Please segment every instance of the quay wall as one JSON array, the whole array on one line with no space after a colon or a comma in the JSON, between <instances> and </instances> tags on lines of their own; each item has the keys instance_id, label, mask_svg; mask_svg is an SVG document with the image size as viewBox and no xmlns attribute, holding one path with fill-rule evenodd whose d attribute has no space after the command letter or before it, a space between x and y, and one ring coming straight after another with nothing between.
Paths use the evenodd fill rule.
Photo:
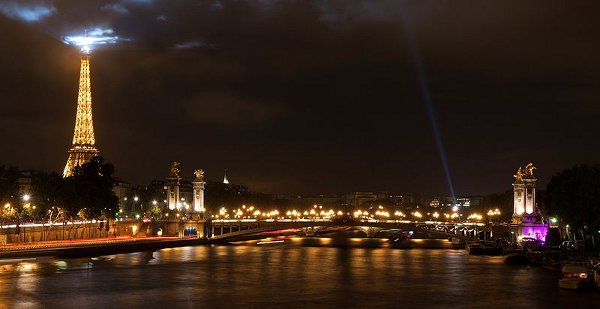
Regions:
<instances>
[{"instance_id":1,"label":"quay wall","mask_svg":"<svg viewBox=\"0 0 600 309\"><path fill-rule=\"evenodd\" d=\"M6 244L29 243L48 241L57 241L72 240L94 238L105 238L123 236L143 237L146 236L157 235L159 228L164 236L171 236L176 235L181 237L188 236L200 238L204 238L204 221L191 220L187 221L170 221L168 220L150 223L146 223L141 221L111 221L109 222L84 223L76 224L60 224L36 226L22 226L18 228L0 228L0 245ZM189 232L194 231L194 235L186 235L186 231Z\"/></svg>"}]
</instances>

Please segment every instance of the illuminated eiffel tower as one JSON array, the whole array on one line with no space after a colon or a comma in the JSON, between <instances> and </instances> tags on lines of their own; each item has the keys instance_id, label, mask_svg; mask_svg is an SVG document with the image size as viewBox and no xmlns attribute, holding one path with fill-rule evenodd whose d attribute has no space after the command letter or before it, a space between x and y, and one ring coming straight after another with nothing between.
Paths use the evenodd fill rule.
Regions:
<instances>
[{"instance_id":1,"label":"illuminated eiffel tower","mask_svg":"<svg viewBox=\"0 0 600 309\"><path fill-rule=\"evenodd\" d=\"M84 164L100 153L95 146L95 141L92 114L91 86L90 77L90 60L89 49L82 49L80 72L78 97L76 117L72 147L68 152L69 156L63 173L63 177L69 177L73 175L75 167Z\"/></svg>"}]
</instances>

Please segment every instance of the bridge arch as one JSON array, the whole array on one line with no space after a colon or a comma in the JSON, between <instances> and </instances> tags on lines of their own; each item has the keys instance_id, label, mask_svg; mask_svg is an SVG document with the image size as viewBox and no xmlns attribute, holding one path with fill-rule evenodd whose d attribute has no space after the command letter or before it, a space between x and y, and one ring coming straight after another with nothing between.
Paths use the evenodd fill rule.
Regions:
<instances>
[{"instance_id":1,"label":"bridge arch","mask_svg":"<svg viewBox=\"0 0 600 309\"><path fill-rule=\"evenodd\" d=\"M224 221L212 221L213 226L222 227L224 223L228 223L230 228L228 233L223 233L223 229L219 235L214 236L214 233L210 234L209 242L214 243L226 243L238 237L247 236L272 231L294 229L304 229L309 228L317 231L325 228L334 227L341 227L378 228L388 230L412 231L441 236L443 238L458 238L464 240L474 240L477 235L477 231L485 229L484 224L476 225L471 225L472 233L465 233L465 226L461 226L461 223L437 222L383 221L355 221L343 223L338 221L334 221L318 220L320 221L296 220L264 221L245 222L236 220ZM236 221L239 227L237 231L233 231L234 229L230 227L235 225ZM244 230L242 226L248 226Z\"/></svg>"}]
</instances>

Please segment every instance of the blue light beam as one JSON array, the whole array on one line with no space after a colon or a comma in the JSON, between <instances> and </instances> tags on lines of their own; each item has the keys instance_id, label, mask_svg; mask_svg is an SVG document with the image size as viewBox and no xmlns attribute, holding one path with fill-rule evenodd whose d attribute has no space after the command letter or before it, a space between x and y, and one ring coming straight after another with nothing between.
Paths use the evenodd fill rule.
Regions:
<instances>
[{"instance_id":1,"label":"blue light beam","mask_svg":"<svg viewBox=\"0 0 600 309\"><path fill-rule=\"evenodd\" d=\"M406 36L411 55L413 59L420 89L422 100L426 108L429 121L430 121L436 145L443 167L450 192L454 203L456 202L456 196L444 148L432 99L430 95L430 91L428 86L428 82L425 71L423 67L421 58L412 32L413 32L408 23L406 18L402 18L404 22Z\"/></svg>"}]
</instances>

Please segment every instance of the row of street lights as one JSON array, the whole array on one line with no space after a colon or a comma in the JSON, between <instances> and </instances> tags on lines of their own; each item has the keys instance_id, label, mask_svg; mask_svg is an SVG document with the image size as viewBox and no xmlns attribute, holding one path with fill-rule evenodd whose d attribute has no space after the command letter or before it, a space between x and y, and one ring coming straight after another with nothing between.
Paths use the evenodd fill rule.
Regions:
<instances>
[{"instance_id":1,"label":"row of street lights","mask_svg":"<svg viewBox=\"0 0 600 309\"><path fill-rule=\"evenodd\" d=\"M214 219L225 218L230 218L241 219L250 218L254 219L269 218L302 218L306 219L331 218L335 216L344 216L344 211L323 210L321 206L315 205L311 210L299 211L294 209L285 212L285 216L279 216L279 211L275 210L269 211L261 211L253 206L247 207L244 205L239 209L232 210L231 217L226 208L222 207L217 215L213 215ZM392 216L389 211L385 210L383 206L380 206L373 212L358 210L353 212L354 217L364 219L386 219ZM446 220L459 220L463 216L456 211L450 213L444 213L443 216ZM488 220L492 221L500 216L501 212L497 209L492 210L490 209L487 213ZM32 199L29 194L24 194L22 197L24 209L30 207L29 201ZM482 221L483 216L476 213L468 215L467 220L476 221ZM429 213L428 211L427 218L438 220L442 215L437 212ZM421 219L426 216L417 210L410 214L416 219ZM407 217L402 211L394 211L393 217L405 219ZM133 196L134 205L133 209L136 213L136 203L140 200L138 196ZM23 208L17 207L17 225ZM159 201L153 200L151 205L156 206ZM140 211L143 215L143 205L140 204ZM556 224L556 218L551 218L552 222ZM135 216L138 220L141 214L136 214ZM124 211L121 207L119 214ZM126 196L123 201L128 201ZM35 210L35 205L31 207Z\"/></svg>"},{"instance_id":2,"label":"row of street lights","mask_svg":"<svg viewBox=\"0 0 600 309\"><path fill-rule=\"evenodd\" d=\"M267 211L263 211L252 206L247 207L244 205L240 208L229 210L224 207L220 208L217 214L213 214L211 218L218 219L328 219L337 216L350 215L350 213L346 213L340 210L337 211L333 209L325 210L320 206L316 205L309 210L300 210L292 209L280 214L278 210ZM355 210L352 214L355 218L367 220L384 220L394 217L398 219L404 219L408 216L399 210L392 213L381 206L373 210ZM409 214L416 220L437 220L444 218L449 221L461 220L463 215L458 212L446 213L431 212L423 213L417 210ZM497 209L487 211L487 218L491 221L500 216L501 212ZM483 221L484 216L477 213L472 213L465 219L469 221Z\"/></svg>"}]
</instances>

